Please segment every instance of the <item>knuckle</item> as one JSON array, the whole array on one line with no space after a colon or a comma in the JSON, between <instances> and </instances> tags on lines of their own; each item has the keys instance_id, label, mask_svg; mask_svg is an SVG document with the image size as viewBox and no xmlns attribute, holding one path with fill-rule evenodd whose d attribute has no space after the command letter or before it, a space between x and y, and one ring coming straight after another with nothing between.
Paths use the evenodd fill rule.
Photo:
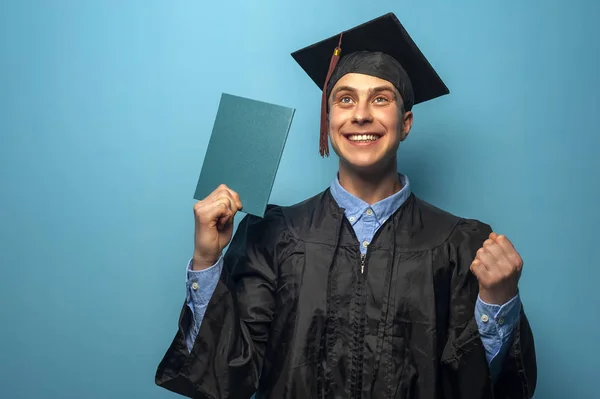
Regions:
<instances>
[{"instance_id":1,"label":"knuckle","mask_svg":"<svg viewBox=\"0 0 600 399\"><path fill-rule=\"evenodd\" d=\"M523 262L520 256L516 254L512 254L510 258L511 258L511 262L515 265L521 267Z\"/></svg>"},{"instance_id":2,"label":"knuckle","mask_svg":"<svg viewBox=\"0 0 600 399\"><path fill-rule=\"evenodd\" d=\"M207 207L210 203L210 201L207 196L207 198L204 199L195 204L195 208L198 209L203 209Z\"/></svg>"},{"instance_id":3,"label":"knuckle","mask_svg":"<svg viewBox=\"0 0 600 399\"><path fill-rule=\"evenodd\" d=\"M519 273L523 268L523 262L521 262L516 265L516 269Z\"/></svg>"},{"instance_id":4,"label":"knuckle","mask_svg":"<svg viewBox=\"0 0 600 399\"><path fill-rule=\"evenodd\" d=\"M515 257L509 257L505 263L507 268L514 270L518 268L519 266L519 260L514 258Z\"/></svg>"}]
</instances>

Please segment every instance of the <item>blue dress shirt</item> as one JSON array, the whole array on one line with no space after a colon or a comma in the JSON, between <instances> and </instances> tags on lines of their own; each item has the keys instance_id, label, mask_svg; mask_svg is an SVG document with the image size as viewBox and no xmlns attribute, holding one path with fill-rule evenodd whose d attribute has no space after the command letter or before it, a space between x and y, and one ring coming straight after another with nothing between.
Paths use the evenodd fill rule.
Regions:
<instances>
[{"instance_id":1,"label":"blue dress shirt","mask_svg":"<svg viewBox=\"0 0 600 399\"><path fill-rule=\"evenodd\" d=\"M345 210L345 216L351 224L360 243L361 252L366 253L369 244L377 231L390 216L404 203L411 193L410 182L407 176L399 174L399 178L402 184L402 189L391 196L371 205L350 194L340 185L337 175L330 187L331 193L338 205ZM474 313L492 376L498 375L503 358L510 345L512 332L519 320L521 305L520 299L518 295L502 306L488 304L478 298L475 308ZM186 280L187 290L187 303L193 313L193 322L186 337L187 346L190 351L197 335L209 301L216 286L223 267L223 257L221 256L216 264L204 270L196 271L191 269L191 259L188 264Z\"/></svg>"}]
</instances>

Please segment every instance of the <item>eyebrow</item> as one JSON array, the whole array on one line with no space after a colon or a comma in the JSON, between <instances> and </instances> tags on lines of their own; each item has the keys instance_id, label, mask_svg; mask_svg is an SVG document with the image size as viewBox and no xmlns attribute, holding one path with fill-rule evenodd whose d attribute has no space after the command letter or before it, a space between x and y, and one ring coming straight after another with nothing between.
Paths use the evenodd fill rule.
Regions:
<instances>
[{"instance_id":1,"label":"eyebrow","mask_svg":"<svg viewBox=\"0 0 600 399\"><path fill-rule=\"evenodd\" d=\"M368 89L370 94L381 92L384 91L391 91L396 97L396 93L393 87L386 85L382 86L378 86L373 88ZM356 92L356 89L350 86L341 86L334 90L331 96L335 97L339 92L343 91Z\"/></svg>"}]
</instances>

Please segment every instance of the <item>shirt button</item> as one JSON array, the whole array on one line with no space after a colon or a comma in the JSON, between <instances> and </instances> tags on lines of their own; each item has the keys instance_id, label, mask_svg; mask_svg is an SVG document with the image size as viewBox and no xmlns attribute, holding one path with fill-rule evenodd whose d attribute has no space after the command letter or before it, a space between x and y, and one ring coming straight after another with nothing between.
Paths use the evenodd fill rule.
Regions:
<instances>
[{"instance_id":1,"label":"shirt button","mask_svg":"<svg viewBox=\"0 0 600 399\"><path fill-rule=\"evenodd\" d=\"M498 323L498 324L502 325L504 324L504 320L503 318L499 318Z\"/></svg>"},{"instance_id":2,"label":"shirt button","mask_svg":"<svg viewBox=\"0 0 600 399\"><path fill-rule=\"evenodd\" d=\"M197 290L198 288L199 287L197 282L194 282L192 285L193 290Z\"/></svg>"},{"instance_id":3,"label":"shirt button","mask_svg":"<svg viewBox=\"0 0 600 399\"><path fill-rule=\"evenodd\" d=\"M365 241L363 243L363 247L367 248L369 244L369 242Z\"/></svg>"},{"instance_id":4,"label":"shirt button","mask_svg":"<svg viewBox=\"0 0 600 399\"><path fill-rule=\"evenodd\" d=\"M484 314L484 315L481 316L481 318L482 322L487 323L489 321L489 317L488 316Z\"/></svg>"},{"instance_id":5,"label":"shirt button","mask_svg":"<svg viewBox=\"0 0 600 399\"><path fill-rule=\"evenodd\" d=\"M373 211L372 209L368 209L366 212L366 214L370 216L373 215Z\"/></svg>"},{"instance_id":6,"label":"shirt button","mask_svg":"<svg viewBox=\"0 0 600 399\"><path fill-rule=\"evenodd\" d=\"M355 216L354 218L353 216L349 218L350 223L351 222L354 222L355 220Z\"/></svg>"}]
</instances>

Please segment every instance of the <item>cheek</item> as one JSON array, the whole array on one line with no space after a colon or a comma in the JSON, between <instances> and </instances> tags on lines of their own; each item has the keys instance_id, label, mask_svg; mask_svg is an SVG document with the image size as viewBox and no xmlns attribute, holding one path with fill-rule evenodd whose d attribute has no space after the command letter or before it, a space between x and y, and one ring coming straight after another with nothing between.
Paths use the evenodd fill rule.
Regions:
<instances>
[{"instance_id":1,"label":"cheek","mask_svg":"<svg viewBox=\"0 0 600 399\"><path fill-rule=\"evenodd\" d=\"M345 114L345 113L339 110L334 110L336 111L331 111L329 115L329 122L330 132L334 132L340 128L345 122L348 118Z\"/></svg>"},{"instance_id":2,"label":"cheek","mask_svg":"<svg viewBox=\"0 0 600 399\"><path fill-rule=\"evenodd\" d=\"M389 108L389 109L380 110L377 116L377 118L381 124L382 124L391 132L398 131L402 130L401 121L398 115L397 110Z\"/></svg>"}]
</instances>

